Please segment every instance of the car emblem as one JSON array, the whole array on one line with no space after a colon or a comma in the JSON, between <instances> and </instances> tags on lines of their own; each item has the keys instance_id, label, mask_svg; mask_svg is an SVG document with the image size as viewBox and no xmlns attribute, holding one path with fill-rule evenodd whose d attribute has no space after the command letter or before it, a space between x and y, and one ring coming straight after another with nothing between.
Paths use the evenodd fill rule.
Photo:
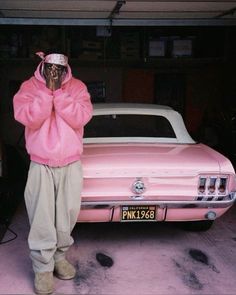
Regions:
<instances>
[{"instance_id":1,"label":"car emblem","mask_svg":"<svg viewBox=\"0 0 236 295\"><path fill-rule=\"evenodd\" d=\"M143 193L146 189L144 184L143 181L142 181L139 179L135 181L132 186L132 191L137 194L139 194Z\"/></svg>"}]
</instances>

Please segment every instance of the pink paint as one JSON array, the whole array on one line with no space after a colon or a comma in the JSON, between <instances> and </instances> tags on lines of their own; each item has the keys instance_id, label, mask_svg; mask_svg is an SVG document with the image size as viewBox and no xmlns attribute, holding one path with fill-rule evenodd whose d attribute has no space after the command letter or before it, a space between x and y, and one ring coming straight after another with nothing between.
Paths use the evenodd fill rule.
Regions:
<instances>
[{"instance_id":1,"label":"pink paint","mask_svg":"<svg viewBox=\"0 0 236 295\"><path fill-rule=\"evenodd\" d=\"M145 184L146 190L142 195L142 199L136 201L136 205L153 202L157 201L157 221L184 221L205 220L205 214L212 208L209 202L209 208L169 208L165 206L165 201L175 201L179 202L184 201L187 203L194 202L199 195L198 191L199 175L209 176L227 176L228 180L228 185L226 195L236 190L235 177L234 170L229 160L220 154L208 147L202 144L186 144L182 145L176 144L147 143L141 144L140 143L116 144L91 144L85 145L83 157L84 177L83 201L90 207L85 210L83 206L79 216L78 221L89 222L95 222L120 221L120 206L129 203L134 195L131 188L135 180L139 177ZM225 213L232 205L231 202L226 208L213 208L218 217ZM94 202L101 202L98 204L106 204L109 208L98 207L94 209L91 207ZM118 203L113 206L114 201ZM167 210L166 214L163 213Z\"/></svg>"}]
</instances>

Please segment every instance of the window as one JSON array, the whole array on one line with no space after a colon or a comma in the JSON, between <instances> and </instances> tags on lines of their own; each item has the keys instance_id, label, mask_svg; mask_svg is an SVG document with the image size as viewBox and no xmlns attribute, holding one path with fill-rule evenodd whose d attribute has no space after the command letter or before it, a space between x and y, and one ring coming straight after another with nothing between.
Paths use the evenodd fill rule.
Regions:
<instances>
[{"instance_id":1,"label":"window","mask_svg":"<svg viewBox=\"0 0 236 295\"><path fill-rule=\"evenodd\" d=\"M160 116L148 115L143 115L123 114L121 115L104 115L94 116L90 122L86 125L85 130L85 138L98 137L161 137L176 138L175 134L171 125L168 120L164 117Z\"/></svg>"}]
</instances>

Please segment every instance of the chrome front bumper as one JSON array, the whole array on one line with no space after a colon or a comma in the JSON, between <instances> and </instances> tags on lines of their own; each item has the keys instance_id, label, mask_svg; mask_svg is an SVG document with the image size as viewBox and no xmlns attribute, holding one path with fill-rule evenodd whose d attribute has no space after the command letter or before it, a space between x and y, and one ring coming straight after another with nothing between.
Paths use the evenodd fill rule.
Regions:
<instances>
[{"instance_id":1,"label":"chrome front bumper","mask_svg":"<svg viewBox=\"0 0 236 295\"><path fill-rule=\"evenodd\" d=\"M155 205L161 208L226 208L232 206L233 204L236 200L236 192L232 192L227 196L227 200L221 200L215 201L217 200L208 201L204 200L204 199L200 201L195 200L193 201L167 201L145 200L141 199L126 201L90 201L82 201L81 206L82 209L104 209L111 208L128 205Z\"/></svg>"}]
</instances>

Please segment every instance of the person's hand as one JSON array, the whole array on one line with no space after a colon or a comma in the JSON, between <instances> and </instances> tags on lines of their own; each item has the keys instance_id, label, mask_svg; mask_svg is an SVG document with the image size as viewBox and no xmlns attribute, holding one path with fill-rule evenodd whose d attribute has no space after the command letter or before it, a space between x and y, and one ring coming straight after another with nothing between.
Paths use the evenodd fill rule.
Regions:
<instances>
[{"instance_id":1,"label":"person's hand","mask_svg":"<svg viewBox=\"0 0 236 295\"><path fill-rule=\"evenodd\" d=\"M54 91L60 88L61 88L62 80L63 75L66 69L62 66L53 64L45 63L44 74L46 81L46 85L50 90Z\"/></svg>"}]
</instances>

